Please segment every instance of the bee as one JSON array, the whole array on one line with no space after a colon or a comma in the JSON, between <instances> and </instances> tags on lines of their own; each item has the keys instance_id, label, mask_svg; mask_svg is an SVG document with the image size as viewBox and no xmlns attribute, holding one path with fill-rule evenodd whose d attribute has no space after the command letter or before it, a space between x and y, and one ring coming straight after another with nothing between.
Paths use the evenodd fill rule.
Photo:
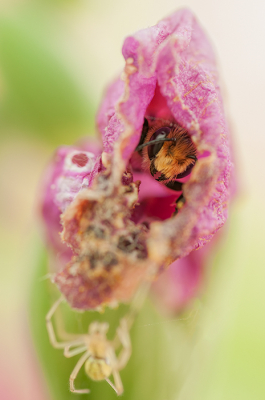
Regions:
<instances>
[{"instance_id":1,"label":"bee","mask_svg":"<svg viewBox=\"0 0 265 400\"><path fill-rule=\"evenodd\" d=\"M162 183L167 187L175 191L182 191L182 183L177 180L189 175L197 160L196 149L187 130L178 124L168 121L151 117L145 117L141 137L137 147L135 149L142 158L142 168L150 173L157 181ZM176 201L177 205L175 215L184 204L185 200L182 194ZM151 121L151 127L149 122L147 118Z\"/></svg>"}]
</instances>

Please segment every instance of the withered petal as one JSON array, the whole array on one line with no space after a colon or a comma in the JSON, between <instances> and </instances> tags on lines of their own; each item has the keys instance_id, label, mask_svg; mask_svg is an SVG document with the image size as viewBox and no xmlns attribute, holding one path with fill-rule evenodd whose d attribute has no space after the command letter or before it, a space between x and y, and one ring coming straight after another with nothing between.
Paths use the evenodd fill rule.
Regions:
<instances>
[{"instance_id":1,"label":"withered petal","mask_svg":"<svg viewBox=\"0 0 265 400\"><path fill-rule=\"evenodd\" d=\"M173 262L206 244L226 220L228 203L231 187L232 164L230 155L229 134L224 115L215 58L210 42L191 12L185 9L177 12L152 27L139 31L125 40L122 51L125 59L125 65L122 75L108 89L99 110L97 120L103 141L102 168L94 169L89 187L78 193L66 208L62 209L63 239L72 250L74 255L69 263L56 276L55 280L59 288L73 307L83 309L93 309L101 305L130 300L142 281L152 279ZM196 148L197 160L188 179L183 179L183 193L186 202L179 212L172 216L171 200L178 195L142 171L134 168L132 156L140 138L145 117L154 120L165 119L178 124L187 130Z\"/></svg>"}]
</instances>

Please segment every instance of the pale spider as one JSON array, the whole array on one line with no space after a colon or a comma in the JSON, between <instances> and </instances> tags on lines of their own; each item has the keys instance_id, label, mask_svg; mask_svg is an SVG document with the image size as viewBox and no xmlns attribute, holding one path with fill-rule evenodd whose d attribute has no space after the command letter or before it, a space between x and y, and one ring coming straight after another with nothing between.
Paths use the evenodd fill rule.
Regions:
<instances>
[{"instance_id":1,"label":"pale spider","mask_svg":"<svg viewBox=\"0 0 265 400\"><path fill-rule=\"evenodd\" d=\"M70 357L85 352L78 361L70 376L70 391L76 393L89 393L90 389L75 389L74 381L83 364L85 364L85 372L92 380L97 381L106 380L119 396L123 393L123 387L119 372L127 363L131 354L131 343L126 319L124 318L120 321L120 325L117 329L117 334L118 342L107 340L106 333L109 327L108 323L92 322L89 326L87 334L76 335L76 339L66 342L59 342L57 341L51 319L58 306L63 300L62 296L54 304L51 308L46 317L46 324L50 341L54 348L64 349L64 357ZM116 344L124 346L117 358L115 350L118 346ZM112 373L114 380L114 384L108 379Z\"/></svg>"}]
</instances>

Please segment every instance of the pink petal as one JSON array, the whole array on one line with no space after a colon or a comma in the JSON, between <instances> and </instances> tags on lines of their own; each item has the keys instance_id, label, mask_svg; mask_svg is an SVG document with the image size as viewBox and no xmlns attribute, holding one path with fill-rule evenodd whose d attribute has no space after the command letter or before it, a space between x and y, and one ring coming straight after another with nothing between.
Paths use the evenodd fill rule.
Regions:
<instances>
[{"instance_id":1,"label":"pink petal","mask_svg":"<svg viewBox=\"0 0 265 400\"><path fill-rule=\"evenodd\" d=\"M105 169L98 163L91 173L88 185L80 191L70 190L70 197L58 196L59 190L52 195L53 201L64 213L62 217L63 229L62 238L72 249L74 255L66 267L57 274L55 281L73 307L83 309L93 309L104 304L113 304L120 301L129 301L143 280L151 280L174 261L187 255L192 251L205 245L224 223L227 217L227 209L230 192L230 176L232 168L229 145L229 137L220 94L215 59L210 43L191 12L187 10L181 10L152 27L145 29L126 39L123 48L123 54L126 62L122 77L109 87L98 114L98 126L102 136L104 149L102 159ZM189 177L183 178L185 183L183 191L186 203L176 216L171 217L174 210L171 203L180 195L155 181L149 174L142 170L134 152L140 138L145 116L173 120L188 131L196 147L198 159ZM187 289L188 296L194 291ZM188 266L183 270L188 274ZM186 283L184 278L183 283L184 290Z\"/></svg>"},{"instance_id":2,"label":"pink petal","mask_svg":"<svg viewBox=\"0 0 265 400\"><path fill-rule=\"evenodd\" d=\"M227 217L227 204L230 188L230 175L232 167L229 144L229 136L221 99L214 53L208 39L189 10L181 10L161 21L155 26L138 32L132 37L126 38L123 49L126 64L121 81L115 82L108 91L98 114L98 124L103 136L104 148L106 152L113 151L114 157L124 160L124 169L139 140L144 116L152 113L159 117L167 118L171 114L180 125L187 128L198 150L199 159L184 190L187 203L181 214L177 218L173 218L160 225L155 224L149 244L150 255L157 261L160 255L153 251L161 236L174 248L172 259L178 258L203 245L224 223ZM120 168L119 164L115 163L113 170ZM119 144L113 150L113 142ZM162 262L165 255L160 252ZM185 231L185 235L176 235ZM105 111L107 107L108 111L107 117Z\"/></svg>"},{"instance_id":3,"label":"pink petal","mask_svg":"<svg viewBox=\"0 0 265 400\"><path fill-rule=\"evenodd\" d=\"M57 255L57 262L63 262L64 264L70 260L73 254L70 248L64 243L63 243L59 234L62 230L60 219L62 213L73 200L77 194L83 189L89 187L94 173L98 171L100 162L99 155L101 154L100 147L96 142L87 141L79 146L63 146L58 148L54 156L45 173L43 185L43 198L41 206L41 211L45 224L47 241L49 245Z\"/></svg>"}]
</instances>

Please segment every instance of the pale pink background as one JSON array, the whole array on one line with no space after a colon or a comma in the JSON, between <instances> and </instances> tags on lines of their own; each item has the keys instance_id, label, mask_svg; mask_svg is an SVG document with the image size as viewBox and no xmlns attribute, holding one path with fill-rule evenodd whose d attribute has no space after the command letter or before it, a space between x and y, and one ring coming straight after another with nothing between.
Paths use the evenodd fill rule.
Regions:
<instances>
[{"instance_id":1,"label":"pale pink background","mask_svg":"<svg viewBox=\"0 0 265 400\"><path fill-rule=\"evenodd\" d=\"M141 28L155 24L160 19L176 9L184 6L192 9L213 41L218 57L226 107L234 137L234 149L240 181L241 194L254 204L260 204L264 198L265 186L264 152L265 146L264 122L265 62L264 42L265 38L265 0L189 0L182 2L175 0L111 0L91 0L80 2L74 7L62 7L56 16L58 20L58 35L54 39L54 45L59 53L98 104L105 86L119 71L122 67L121 47L125 36ZM1 338L0 347L0 375L1 379L0 398L4 400L37 400L48 399L44 384L34 366L35 360L27 332L26 309L27 294L32 272L36 264L38 246L34 199L40 174L53 149L40 147L37 142L18 142L14 145L12 138L5 137L0 150L0 191L5 194L0 197L0 215L1 221L0 236L2 248L0 254L3 279L0 283ZM0 11L14 11L22 1L1 0ZM13 159L19 164L19 169L14 166ZM35 243L34 250L31 243Z\"/></svg>"}]
</instances>

